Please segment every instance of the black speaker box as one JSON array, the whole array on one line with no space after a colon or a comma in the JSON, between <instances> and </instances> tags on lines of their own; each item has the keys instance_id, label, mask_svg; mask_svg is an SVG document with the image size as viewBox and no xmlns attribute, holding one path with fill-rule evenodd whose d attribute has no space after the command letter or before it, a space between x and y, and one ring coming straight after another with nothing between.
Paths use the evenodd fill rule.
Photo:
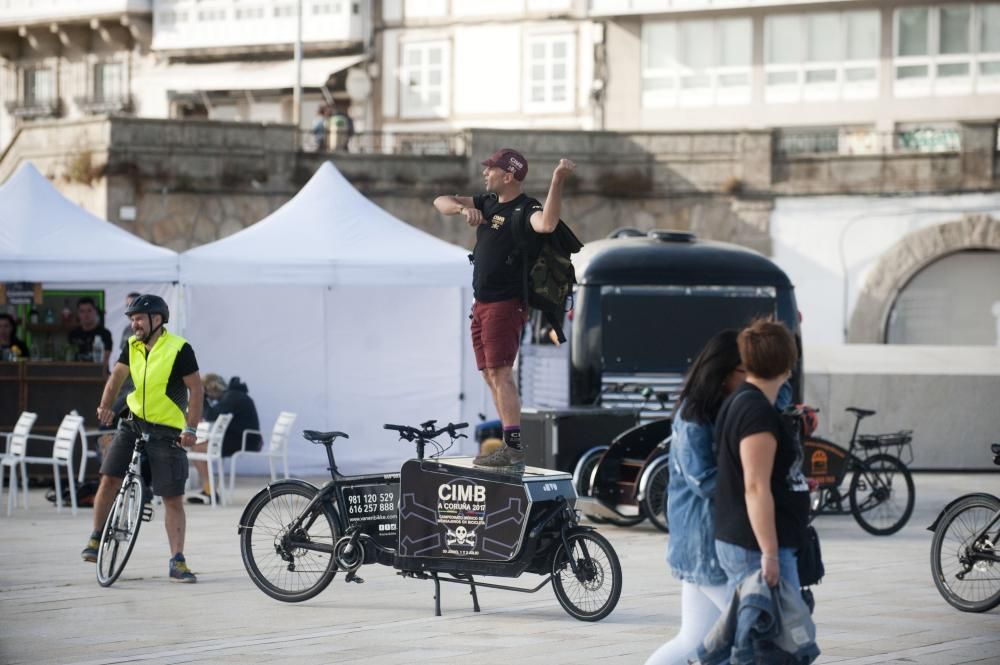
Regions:
<instances>
[{"instance_id":1,"label":"black speaker box","mask_svg":"<svg viewBox=\"0 0 1000 665\"><path fill-rule=\"evenodd\" d=\"M592 407L558 409L541 409L527 408L522 410L521 425L521 438L526 450L526 465L558 470L572 473L578 460L586 451L595 446L610 444L613 439L626 430L638 424L639 412L633 409L613 409Z\"/></svg>"}]
</instances>

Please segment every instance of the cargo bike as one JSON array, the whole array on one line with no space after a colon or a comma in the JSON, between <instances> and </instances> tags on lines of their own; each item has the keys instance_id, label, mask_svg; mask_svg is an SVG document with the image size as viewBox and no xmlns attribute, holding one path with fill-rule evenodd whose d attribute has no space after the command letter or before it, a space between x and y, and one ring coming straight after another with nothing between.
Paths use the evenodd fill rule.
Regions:
<instances>
[{"instance_id":1,"label":"cargo bike","mask_svg":"<svg viewBox=\"0 0 1000 665\"><path fill-rule=\"evenodd\" d=\"M398 473L345 476L338 471L332 445L337 438L350 438L342 432L304 431L305 439L326 448L331 480L320 488L297 478L271 483L249 501L238 526L242 559L252 581L267 595L287 603L309 600L325 589L339 572L347 582L364 582L358 573L362 565L378 564L394 568L401 577L434 581L435 614L440 616L441 581L469 586L474 611L480 611L476 588L486 587L533 594L551 583L559 604L575 619L594 622L610 615L619 600L622 584L621 564L611 544L593 529L579 524L572 478L568 473L529 467L522 473L505 473L473 466L471 457L439 457L447 448L434 440L446 433L454 443L467 423L451 424L438 428L432 419L416 427L388 424L383 426L416 446L416 458L406 461ZM477 581L482 576L516 578L525 572L544 576L537 586L527 588ZM437 447L435 455L424 457L427 444Z\"/></svg>"}]
</instances>

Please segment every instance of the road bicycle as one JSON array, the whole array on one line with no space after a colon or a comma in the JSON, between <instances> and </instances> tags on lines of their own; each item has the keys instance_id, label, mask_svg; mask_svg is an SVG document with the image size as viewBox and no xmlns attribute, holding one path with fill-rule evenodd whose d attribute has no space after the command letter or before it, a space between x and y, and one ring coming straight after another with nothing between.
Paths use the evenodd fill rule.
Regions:
<instances>
[{"instance_id":1,"label":"road bicycle","mask_svg":"<svg viewBox=\"0 0 1000 665\"><path fill-rule=\"evenodd\" d=\"M593 529L579 525L571 476L567 473L529 467L519 474L475 467L468 457L439 457L447 448L434 440L447 433L454 443L467 423L451 424L437 429L432 419L416 427L388 424L383 426L416 446L417 458L406 461L398 473L345 476L337 470L332 443L346 433L304 431L306 440L325 446L331 478L321 489L298 478L271 483L249 501L237 527L243 561L251 580L266 594L283 602L300 602L314 597L328 586L339 571L345 573L345 582L364 582L357 572L362 565L379 564L395 568L400 577L434 581L435 614L440 616L441 581L469 585L474 611L479 612L477 586L532 594L550 583L561 606L574 618L585 621L603 620L615 607L621 594L622 576L619 560L611 544ZM545 576L533 589L484 583L473 576L517 577L526 572ZM436 446L436 453L425 460L425 445Z\"/></svg>"},{"instance_id":2,"label":"road bicycle","mask_svg":"<svg viewBox=\"0 0 1000 665\"><path fill-rule=\"evenodd\" d=\"M912 460L912 429L877 435L858 435L861 420L877 413L873 411L849 406L845 411L854 414L856 418L849 445L846 449L831 441L814 436L807 436L803 442L804 453L803 470L806 476L814 480L817 486L811 496L812 514L851 514L864 530L874 535L890 535L900 530L912 515L915 499L914 482L907 466ZM852 473L848 490L849 510L843 507L844 496L840 489L848 472Z\"/></svg>"},{"instance_id":3,"label":"road bicycle","mask_svg":"<svg viewBox=\"0 0 1000 665\"><path fill-rule=\"evenodd\" d=\"M970 493L955 499L944 508L928 529L934 533L931 546L930 563L935 586L944 599L955 608L967 612L984 612L1000 605L1000 560L997 549L1000 538L1000 497L986 493ZM993 464L1000 465L1000 443L992 443Z\"/></svg>"},{"instance_id":4,"label":"road bicycle","mask_svg":"<svg viewBox=\"0 0 1000 665\"><path fill-rule=\"evenodd\" d=\"M145 499L151 498L149 491L145 490L141 472L141 461L145 453L145 445L150 439L149 433L143 433L137 438L131 461L121 486L116 495L101 534L97 557L97 580L102 587L109 587L116 581L125 567L135 545L142 522L152 520L152 508Z\"/></svg>"}]
</instances>

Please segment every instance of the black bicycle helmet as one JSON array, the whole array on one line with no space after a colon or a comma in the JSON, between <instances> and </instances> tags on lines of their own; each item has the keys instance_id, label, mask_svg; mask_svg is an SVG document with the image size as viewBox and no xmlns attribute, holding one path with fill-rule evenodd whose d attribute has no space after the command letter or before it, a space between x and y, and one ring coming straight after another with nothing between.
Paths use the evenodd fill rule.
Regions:
<instances>
[{"instance_id":1,"label":"black bicycle helmet","mask_svg":"<svg viewBox=\"0 0 1000 665\"><path fill-rule=\"evenodd\" d=\"M164 323L168 322L169 318L169 309L167 304L164 299L156 295L148 294L144 294L135 298L127 307L125 311L125 316L130 316L134 314L161 314Z\"/></svg>"}]
</instances>

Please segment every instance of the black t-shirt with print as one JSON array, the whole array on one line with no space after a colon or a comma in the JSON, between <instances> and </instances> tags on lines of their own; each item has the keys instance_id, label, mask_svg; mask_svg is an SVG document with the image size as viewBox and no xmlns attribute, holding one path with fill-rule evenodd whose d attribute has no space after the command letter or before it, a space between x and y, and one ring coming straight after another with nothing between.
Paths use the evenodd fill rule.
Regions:
<instances>
[{"instance_id":1,"label":"black t-shirt with print","mask_svg":"<svg viewBox=\"0 0 1000 665\"><path fill-rule=\"evenodd\" d=\"M807 483L801 469L802 449L788 424L759 388L744 382L723 404L716 422L716 435L718 443L718 475L715 508L715 534L717 539L749 549L761 551L748 518L742 462L740 456L740 442L751 435L768 432L775 436L777 447L770 482L774 503L778 542L780 547L799 547L802 535L808 523L809 496Z\"/></svg>"},{"instance_id":2,"label":"black t-shirt with print","mask_svg":"<svg viewBox=\"0 0 1000 665\"><path fill-rule=\"evenodd\" d=\"M182 379L186 376L198 372L199 368L194 351L189 343L185 343L179 351L172 367L166 390L166 395L177 404L182 411L186 411L188 404L188 390ZM117 362L129 366L129 348L127 344L122 349Z\"/></svg>"},{"instance_id":3,"label":"black t-shirt with print","mask_svg":"<svg viewBox=\"0 0 1000 665\"><path fill-rule=\"evenodd\" d=\"M524 216L526 233L536 233L528 221L534 212L542 210L541 203L523 193L506 203L500 203L496 194L488 193L473 196L473 205L483 213L484 223L477 227L477 240L474 252L473 286L475 299L480 302L497 302L523 296L522 262L516 252L516 244L511 224L515 209L522 206Z\"/></svg>"}]
</instances>

